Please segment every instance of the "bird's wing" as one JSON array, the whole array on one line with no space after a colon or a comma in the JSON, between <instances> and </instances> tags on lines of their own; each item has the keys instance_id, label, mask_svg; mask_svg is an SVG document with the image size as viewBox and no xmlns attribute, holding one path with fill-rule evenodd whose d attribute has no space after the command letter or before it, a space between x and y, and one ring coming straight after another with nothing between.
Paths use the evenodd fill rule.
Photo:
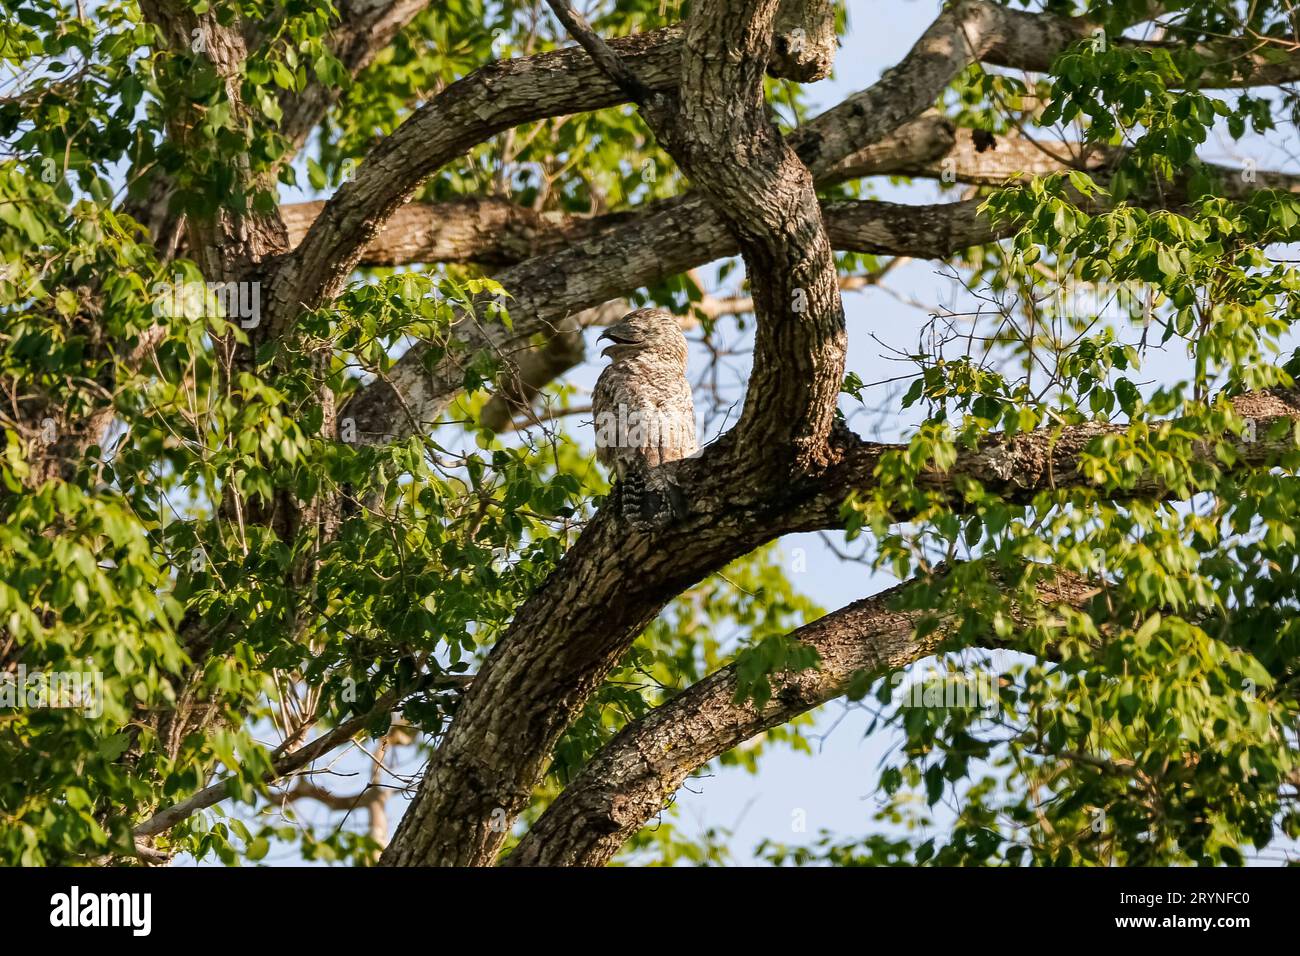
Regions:
<instances>
[{"instance_id":1,"label":"bird's wing","mask_svg":"<svg viewBox=\"0 0 1300 956\"><path fill-rule=\"evenodd\" d=\"M602 372L593 391L592 409L596 440L598 461L621 479L631 467L645 461L644 421L655 416L653 402L643 394L642 383L625 369L612 364Z\"/></svg>"},{"instance_id":2,"label":"bird's wing","mask_svg":"<svg viewBox=\"0 0 1300 956\"><path fill-rule=\"evenodd\" d=\"M690 456L696 452L697 445L693 399L689 383L683 377L667 386L657 397L656 412L661 427L653 446L647 449L647 458L652 466Z\"/></svg>"},{"instance_id":3,"label":"bird's wing","mask_svg":"<svg viewBox=\"0 0 1300 956\"><path fill-rule=\"evenodd\" d=\"M592 408L597 460L607 469L616 470L617 446L611 443L612 430L617 427L618 391L617 381L620 377L613 365L605 368L598 378L593 390ZM614 423L611 427L610 417L612 413Z\"/></svg>"}]
</instances>

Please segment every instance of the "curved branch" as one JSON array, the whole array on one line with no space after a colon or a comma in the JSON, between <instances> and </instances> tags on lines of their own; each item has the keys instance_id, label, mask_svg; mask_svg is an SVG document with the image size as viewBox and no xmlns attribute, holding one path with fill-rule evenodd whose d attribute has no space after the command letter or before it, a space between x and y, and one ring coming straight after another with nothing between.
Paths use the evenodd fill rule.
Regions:
<instances>
[{"instance_id":1,"label":"curved branch","mask_svg":"<svg viewBox=\"0 0 1300 956\"><path fill-rule=\"evenodd\" d=\"M388 216L411 192L422 175L456 152L453 146L527 119L619 102L618 85L574 51L559 51L484 69L453 85L388 138L326 206L295 255L297 276L277 293L302 302L333 295ZM1026 65L1040 65L1044 50L1058 50L1086 33L1087 24L1044 15L1014 14L995 4L967 1L945 12L895 69L869 88L796 130L788 139L817 182L841 179L835 167L865 143L875 142L924 112L978 52L1027 57ZM727 222L698 194L656 204L623 232L539 263L526 264L496 277L515 297L511 307L513 330L472 328L463 334L468 352L502 348L507 338L547 333L568 311L588 308L736 250L725 246ZM428 347L417 344L398 362L389 380L372 383L350 402L346 413L370 440L401 433L408 425L392 413L401 394L417 421L431 425L454 397L468 353L456 349L430 371L424 367ZM679 30L608 42L621 61L651 90L672 90L681 58ZM788 276L785 290L772 289L769 308L790 310L796 298L818 310L838 295L817 269ZM811 322L768 323L764 355L786 354L803 332L825 339L811 354L830 357L842 332ZM806 414L826 404L822 395L797 401L805 414L790 417L790 436L810 426L797 455L813 454L827 424L824 413ZM729 174L704 151L694 171L684 149L674 157L703 182ZM803 186L781 200L802 196L792 232L805 231L818 214ZM581 299L564 287L570 274L600 291ZM804 252L806 262L821 261L830 251L813 245ZM780 178L801 176L783 153ZM741 186L738 212L747 209L753 198ZM713 121L708 101L698 104L702 120ZM618 282L609 273L611 262L625 266ZM663 237L672 240L670 249L647 244ZM587 78L580 92L572 88L574 76ZM912 235L909 251L923 242L923 236ZM534 99L549 96L546 114ZM965 41L972 32L982 39L973 46Z\"/></svg>"},{"instance_id":2,"label":"curved branch","mask_svg":"<svg viewBox=\"0 0 1300 956\"><path fill-rule=\"evenodd\" d=\"M822 463L842 378L847 341L834 259L809 170L771 124L763 95L764 68L770 56L776 5L706 1L695 7L686 37L679 114L669 123L649 119L667 148L736 238L745 265L758 318L752 373L737 431L737 446L750 461L775 474L788 468L797 473Z\"/></svg>"},{"instance_id":3,"label":"curved branch","mask_svg":"<svg viewBox=\"0 0 1300 956\"><path fill-rule=\"evenodd\" d=\"M928 612L898 609L900 598L917 583L913 580L847 606L794 631L788 636L815 649L820 660L817 668L772 676L772 697L760 708L748 700L737 703L738 673L736 663L722 668L625 727L595 755L534 824L503 863L509 866L603 866L671 798L691 773L745 741L844 694L855 676L865 672L876 678L934 654L955 629L951 620L921 636L916 628ZM1058 572L1057 577L1036 585L1042 603L1082 607L1098 592L1094 584L1073 575Z\"/></svg>"},{"instance_id":4,"label":"curved branch","mask_svg":"<svg viewBox=\"0 0 1300 956\"><path fill-rule=\"evenodd\" d=\"M329 199L277 281L274 296L278 302L311 308L333 299L389 217L412 196L421 183L441 166L505 129L535 120L616 105L625 101L625 94L578 50L562 50L496 63L480 69L447 87L371 150L355 175ZM671 86L679 57L679 31L671 28L611 42L650 89Z\"/></svg>"}]
</instances>

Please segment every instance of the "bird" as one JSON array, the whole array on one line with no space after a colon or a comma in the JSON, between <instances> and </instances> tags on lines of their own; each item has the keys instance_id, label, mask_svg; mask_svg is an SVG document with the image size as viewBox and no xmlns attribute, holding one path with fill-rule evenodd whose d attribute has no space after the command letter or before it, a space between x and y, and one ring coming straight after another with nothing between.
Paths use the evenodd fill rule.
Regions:
<instances>
[{"instance_id":1,"label":"bird","mask_svg":"<svg viewBox=\"0 0 1300 956\"><path fill-rule=\"evenodd\" d=\"M601 373L594 388L592 406L598 460L615 478L619 512L633 525L642 529L658 527L687 511L685 495L658 466L697 454L695 412L691 387L687 379L688 345L675 316L661 308L634 309L597 337L611 343L600 353L611 360Z\"/></svg>"}]
</instances>

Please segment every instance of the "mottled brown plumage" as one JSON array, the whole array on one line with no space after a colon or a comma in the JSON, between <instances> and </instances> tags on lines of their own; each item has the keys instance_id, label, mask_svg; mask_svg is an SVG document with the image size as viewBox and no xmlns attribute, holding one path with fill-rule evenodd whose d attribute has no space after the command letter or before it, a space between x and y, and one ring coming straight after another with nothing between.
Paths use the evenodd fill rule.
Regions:
<instances>
[{"instance_id":1,"label":"mottled brown plumage","mask_svg":"<svg viewBox=\"0 0 1300 956\"><path fill-rule=\"evenodd\" d=\"M599 377L593 395L593 413L598 459L623 485L623 510L630 518L653 521L665 500L677 511L679 494L651 472L659 465L692 455L697 451L693 397L686 377L687 343L674 316L661 309L641 309L632 312L599 336L612 342L601 352L612 360Z\"/></svg>"}]
</instances>

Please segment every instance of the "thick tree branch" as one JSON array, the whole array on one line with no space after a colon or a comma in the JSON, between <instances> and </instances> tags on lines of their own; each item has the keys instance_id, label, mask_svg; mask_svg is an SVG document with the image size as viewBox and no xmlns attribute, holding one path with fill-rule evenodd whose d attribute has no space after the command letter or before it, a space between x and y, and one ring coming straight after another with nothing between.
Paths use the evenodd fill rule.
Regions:
<instances>
[{"instance_id":1,"label":"thick tree branch","mask_svg":"<svg viewBox=\"0 0 1300 956\"><path fill-rule=\"evenodd\" d=\"M685 200L672 200L635 210L586 217L541 213L501 198L477 197L438 203L411 203L399 209L363 253L358 265L385 267L419 263L473 263L495 267L518 265L531 257L552 255L574 244L598 243L621 227L636 232L636 222ZM904 127L881 143L856 152L818 182L819 186L854 178L889 175L939 179L984 186L1000 186L1019 174L1034 176L1075 169L1089 172L1103 184L1124 153L1120 149L1057 141L1033 141L1018 135L983 138L932 113ZM935 250L930 257L939 258L960 250L961 236L925 242L931 221L943 218L945 207L965 226L970 216L961 203L915 206L865 201L823 204L822 212L836 249L859 252L869 242L879 254L913 255L919 245ZM1242 199L1261 188L1300 192L1300 176L1273 170L1248 170L1207 163L1207 169L1218 174L1225 195ZM316 201L281 206L292 246L300 243L325 204ZM731 241L706 248L687 235L653 235L658 251L668 244L697 249L694 267L735 252ZM924 220L918 237L898 227L897 218L915 209ZM625 287L634 288L648 280L630 271ZM1183 193L1167 187L1163 200L1177 202ZM987 232L976 232L968 244L988 241ZM691 259L691 253L670 253L676 262ZM890 244L906 234L910 236L896 248ZM869 236L855 231L868 222Z\"/></svg>"},{"instance_id":2,"label":"thick tree branch","mask_svg":"<svg viewBox=\"0 0 1300 956\"><path fill-rule=\"evenodd\" d=\"M548 5L556 17L569 33L587 53L603 74L617 85L633 103L646 103L653 93L590 26L585 17L564 0L547 0Z\"/></svg>"},{"instance_id":3,"label":"thick tree branch","mask_svg":"<svg viewBox=\"0 0 1300 956\"><path fill-rule=\"evenodd\" d=\"M597 109L628 101L625 93L581 51L563 50L486 66L452 85L412 116L368 156L356 176L331 198L275 292L284 303L315 307L333 297L388 218L410 197L423 179L452 158L502 130L537 119ZM855 95L796 133L790 142L818 177L856 149L875 142L928 109L955 75L977 58L999 65L1042 71L1070 43L1089 36L1093 25L1086 21L1013 11L996 4L967 0L942 14L905 59L870 89ZM679 74L681 31L676 27L609 41L607 45L650 92L673 90ZM1285 69L1239 76L1240 82L1281 82ZM1290 73L1300 77L1299 56Z\"/></svg>"},{"instance_id":4,"label":"thick tree branch","mask_svg":"<svg viewBox=\"0 0 1300 956\"><path fill-rule=\"evenodd\" d=\"M635 218L640 212L620 212L591 217L545 214L498 197L475 197L439 203L412 203L399 208L363 252L357 265L385 267L417 263L472 263L496 267L513 265L535 256L548 255L592 239ZM299 245L326 205L322 200L281 206L292 246Z\"/></svg>"},{"instance_id":5,"label":"thick tree branch","mask_svg":"<svg viewBox=\"0 0 1300 956\"><path fill-rule=\"evenodd\" d=\"M737 704L738 672L735 664L721 668L620 731L565 788L504 861L510 866L597 866L605 864L670 799L692 772L747 740L844 694L855 676L865 671L876 678L932 655L955 630L956 621L947 620L918 637L917 626L928 612L898 609L899 600L916 582L908 582L847 606L793 632L788 636L815 649L820 661L816 668L772 676L772 697L760 708L748 700ZM1085 579L1060 572L1036 584L1042 604L1083 607L1099 590Z\"/></svg>"},{"instance_id":6,"label":"thick tree branch","mask_svg":"<svg viewBox=\"0 0 1300 956\"><path fill-rule=\"evenodd\" d=\"M1017 132L996 136L965 128L957 128L933 111L904 126L882 142L859 151L836 166L836 174L846 179L883 175L896 175L986 186L1000 186L1019 176L1041 176L1069 170L1085 171L1103 186L1110 182L1111 175L1130 153L1126 148L1066 141L1036 140ZM1300 176L1279 171L1240 168L1206 162L1205 170L1216 177L1224 196L1241 200L1262 188L1300 192ZM1189 170L1180 170L1173 183L1163 185L1160 200L1169 205L1186 200Z\"/></svg>"}]
</instances>

